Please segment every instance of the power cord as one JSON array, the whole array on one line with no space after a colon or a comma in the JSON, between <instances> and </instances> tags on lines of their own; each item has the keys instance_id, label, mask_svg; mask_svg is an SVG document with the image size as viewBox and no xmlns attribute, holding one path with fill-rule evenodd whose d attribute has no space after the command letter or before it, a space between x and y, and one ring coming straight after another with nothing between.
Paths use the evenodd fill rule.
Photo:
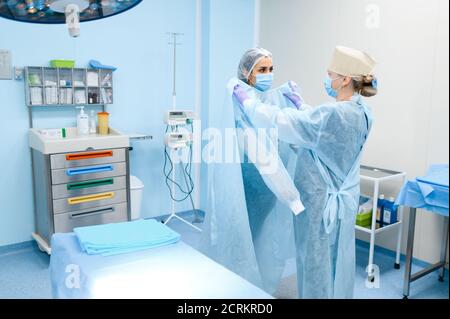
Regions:
<instances>
[{"instance_id":1,"label":"power cord","mask_svg":"<svg viewBox=\"0 0 450 319\"><path fill-rule=\"evenodd\" d=\"M183 168L183 173L186 180L187 188L186 190L177 182L170 177L172 173L175 168L175 166L170 156L167 145L165 146L164 153L165 157L164 164L164 173L166 186L168 187L170 196L173 201L178 202L182 202L189 198L192 194L194 190L194 182L192 178L192 165L193 149L192 144L189 148L189 158L188 163L184 164L183 162L181 163ZM180 191L185 196L180 199L176 198L171 187L170 183L173 183ZM178 126L173 127L168 125L166 128L166 135L170 127L172 132L178 132ZM191 129L193 133L193 126L191 123ZM168 165L169 163L169 171L167 171Z\"/></svg>"}]
</instances>

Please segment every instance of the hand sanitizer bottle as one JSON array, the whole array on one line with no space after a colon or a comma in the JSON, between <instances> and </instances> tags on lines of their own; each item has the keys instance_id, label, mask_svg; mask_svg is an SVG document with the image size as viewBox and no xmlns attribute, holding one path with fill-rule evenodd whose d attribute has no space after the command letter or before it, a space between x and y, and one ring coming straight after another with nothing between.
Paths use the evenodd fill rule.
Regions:
<instances>
[{"instance_id":1,"label":"hand sanitizer bottle","mask_svg":"<svg viewBox=\"0 0 450 319\"><path fill-rule=\"evenodd\" d=\"M89 126L89 133L92 134L96 134L97 131L96 126L95 114L94 110L92 110L90 111Z\"/></svg>"},{"instance_id":2,"label":"hand sanitizer bottle","mask_svg":"<svg viewBox=\"0 0 450 319\"><path fill-rule=\"evenodd\" d=\"M89 117L88 115L84 113L84 106L79 106L81 107L76 107L80 109L80 112L77 117L77 135L80 136L85 136L89 134Z\"/></svg>"}]
</instances>

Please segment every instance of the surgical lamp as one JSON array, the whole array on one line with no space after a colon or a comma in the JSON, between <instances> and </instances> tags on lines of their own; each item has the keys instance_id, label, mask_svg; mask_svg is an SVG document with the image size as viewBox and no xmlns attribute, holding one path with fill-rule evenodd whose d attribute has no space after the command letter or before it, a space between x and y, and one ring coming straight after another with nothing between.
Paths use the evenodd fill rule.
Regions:
<instances>
[{"instance_id":1,"label":"surgical lamp","mask_svg":"<svg viewBox=\"0 0 450 319\"><path fill-rule=\"evenodd\" d=\"M0 17L22 22L49 24L67 24L69 34L73 37L78 37L80 34L80 22L90 21L109 17L126 11L139 4L142 0L53 0L0 0Z\"/></svg>"}]
</instances>

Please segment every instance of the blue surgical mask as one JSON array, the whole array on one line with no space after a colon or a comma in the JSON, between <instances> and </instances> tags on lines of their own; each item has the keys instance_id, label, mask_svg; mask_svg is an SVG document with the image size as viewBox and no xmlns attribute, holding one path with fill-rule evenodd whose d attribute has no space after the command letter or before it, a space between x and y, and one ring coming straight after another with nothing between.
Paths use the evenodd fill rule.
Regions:
<instances>
[{"instance_id":1,"label":"blue surgical mask","mask_svg":"<svg viewBox=\"0 0 450 319\"><path fill-rule=\"evenodd\" d=\"M260 91L265 92L269 90L272 87L274 78L274 74L273 73L269 73L267 74L258 74L256 77L256 79L255 88L259 90Z\"/></svg>"},{"instance_id":2,"label":"blue surgical mask","mask_svg":"<svg viewBox=\"0 0 450 319\"><path fill-rule=\"evenodd\" d=\"M329 96L333 98L337 98L338 97L338 93L336 90L332 88L332 82L337 79L341 77L340 76L334 79L331 79L328 75L324 81L324 86L326 91Z\"/></svg>"}]
</instances>

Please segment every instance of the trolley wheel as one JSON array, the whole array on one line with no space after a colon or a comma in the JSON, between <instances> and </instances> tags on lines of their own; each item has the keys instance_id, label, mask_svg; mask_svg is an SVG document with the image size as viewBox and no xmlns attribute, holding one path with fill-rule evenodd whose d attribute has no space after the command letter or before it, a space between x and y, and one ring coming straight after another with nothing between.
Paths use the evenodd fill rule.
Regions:
<instances>
[{"instance_id":1,"label":"trolley wheel","mask_svg":"<svg viewBox=\"0 0 450 319\"><path fill-rule=\"evenodd\" d=\"M404 300L408 300L409 299L408 296L404 296L403 299Z\"/></svg>"},{"instance_id":2,"label":"trolley wheel","mask_svg":"<svg viewBox=\"0 0 450 319\"><path fill-rule=\"evenodd\" d=\"M368 279L368 281L372 283L375 282L375 277L373 276L369 276Z\"/></svg>"},{"instance_id":3,"label":"trolley wheel","mask_svg":"<svg viewBox=\"0 0 450 319\"><path fill-rule=\"evenodd\" d=\"M439 276L439 282L444 282L444 277L443 276Z\"/></svg>"},{"instance_id":4,"label":"trolley wheel","mask_svg":"<svg viewBox=\"0 0 450 319\"><path fill-rule=\"evenodd\" d=\"M400 270L400 264L395 263L394 268L398 270L399 268Z\"/></svg>"}]
</instances>

